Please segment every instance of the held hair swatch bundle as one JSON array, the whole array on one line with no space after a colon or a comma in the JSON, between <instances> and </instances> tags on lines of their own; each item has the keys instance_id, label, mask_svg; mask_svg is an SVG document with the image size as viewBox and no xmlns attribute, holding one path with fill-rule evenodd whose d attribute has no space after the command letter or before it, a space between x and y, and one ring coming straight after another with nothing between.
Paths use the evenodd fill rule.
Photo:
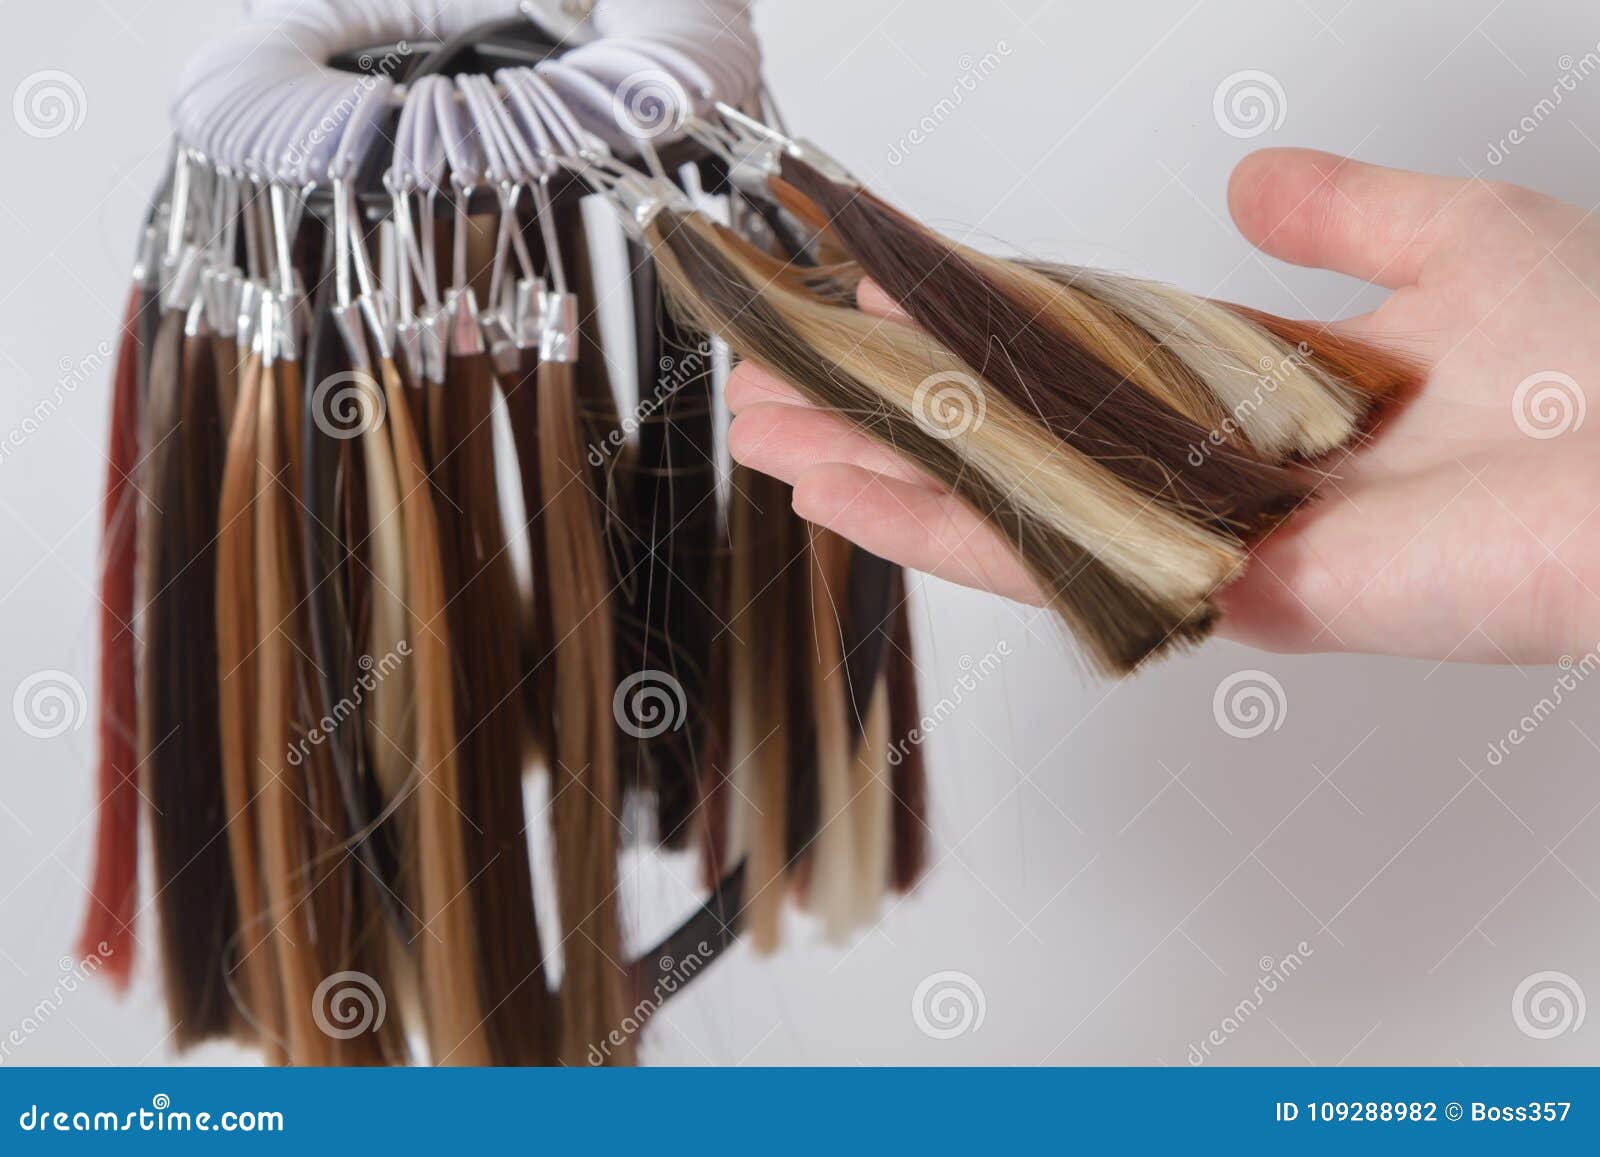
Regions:
<instances>
[{"instance_id":1,"label":"held hair swatch bundle","mask_svg":"<svg viewBox=\"0 0 1600 1157\"><path fill-rule=\"evenodd\" d=\"M114 380L104 528L98 841L85 931L126 983L138 943L155 951L179 1047L224 1037L256 1046L274 1064L630 1064L649 1013L737 937L771 953L796 905L838 942L865 928L923 872L928 846L918 716L906 582L900 570L793 516L785 484L721 462L720 387L732 360L759 362L947 486L1002 534L1097 670L1117 675L1211 630L1217 591L1242 569L1251 546L1312 495L1318 459L1355 441L1414 375L1403 361L1321 329L1094 270L1004 261L940 239L777 123L744 0L605 0L559 31L510 0L259 0L244 25L191 63L173 101L174 160L144 229ZM656 945L633 934L625 853L659 848L698 854L708 896L682 926ZM889 321L856 308L863 278L880 286L904 314ZM141 831L151 871L140 896Z\"/></svg>"}]
</instances>

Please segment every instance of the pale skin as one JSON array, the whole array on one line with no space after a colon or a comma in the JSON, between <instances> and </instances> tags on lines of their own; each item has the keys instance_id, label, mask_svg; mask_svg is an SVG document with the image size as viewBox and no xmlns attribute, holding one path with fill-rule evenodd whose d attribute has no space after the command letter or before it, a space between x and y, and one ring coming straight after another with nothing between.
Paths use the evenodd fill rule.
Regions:
<instances>
[{"instance_id":1,"label":"pale skin","mask_svg":"<svg viewBox=\"0 0 1600 1157\"><path fill-rule=\"evenodd\" d=\"M1354 651L1453 661L1542 663L1580 657L1600 645L1600 414L1577 426L1574 392L1548 375L1565 374L1600 407L1600 217L1523 188L1386 169L1309 150L1272 149L1252 154L1236 168L1227 191L1230 211L1245 238L1275 259L1349 274L1393 291L1379 308L1330 327L1396 349L1418 361L1427 377L1423 389L1354 453L1333 456L1322 496L1254 550L1247 570L1222 593L1223 635L1274 652ZM728 382L732 450L738 461L793 484L795 511L889 560L956 582L1036 605L1039 593L1007 547L979 516L904 461L805 400L772 374L747 363ZM860 294L861 308L902 324L882 292L867 283Z\"/></svg>"}]
</instances>

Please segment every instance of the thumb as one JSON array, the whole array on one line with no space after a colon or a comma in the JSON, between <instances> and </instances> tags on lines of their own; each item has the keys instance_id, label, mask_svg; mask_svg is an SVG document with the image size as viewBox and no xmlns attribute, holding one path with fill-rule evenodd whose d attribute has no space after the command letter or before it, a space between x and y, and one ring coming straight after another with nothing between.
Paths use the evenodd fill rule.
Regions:
<instances>
[{"instance_id":1,"label":"thumb","mask_svg":"<svg viewBox=\"0 0 1600 1157\"><path fill-rule=\"evenodd\" d=\"M1452 224L1452 209L1469 182L1372 165L1314 150L1285 148L1260 150L1245 158L1234 170L1228 188L1229 209L1245 238L1267 253L1294 264L1327 268L1394 289L1415 283L1427 258L1448 234Z\"/></svg>"}]
</instances>

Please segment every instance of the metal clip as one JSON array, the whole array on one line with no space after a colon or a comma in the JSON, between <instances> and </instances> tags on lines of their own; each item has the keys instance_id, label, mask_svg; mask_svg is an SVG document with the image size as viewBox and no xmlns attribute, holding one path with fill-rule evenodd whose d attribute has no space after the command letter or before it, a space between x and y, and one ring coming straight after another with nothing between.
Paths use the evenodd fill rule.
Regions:
<instances>
[{"instance_id":1,"label":"metal clip","mask_svg":"<svg viewBox=\"0 0 1600 1157\"><path fill-rule=\"evenodd\" d=\"M309 327L309 304L304 292L299 286L299 280L297 272L293 279L294 288L276 293L279 314L278 335L278 351L281 358L287 361L296 361L300 358L301 337Z\"/></svg>"},{"instance_id":2,"label":"metal clip","mask_svg":"<svg viewBox=\"0 0 1600 1157\"><path fill-rule=\"evenodd\" d=\"M191 244L185 244L177 256L164 262L161 298L163 310L187 310L194 300L202 267L202 256L199 248Z\"/></svg>"},{"instance_id":3,"label":"metal clip","mask_svg":"<svg viewBox=\"0 0 1600 1157\"><path fill-rule=\"evenodd\" d=\"M220 338L230 340L236 337L238 331L243 283L238 270L228 266L214 266L202 278L201 293L205 302L207 315L214 332Z\"/></svg>"},{"instance_id":4,"label":"metal clip","mask_svg":"<svg viewBox=\"0 0 1600 1157\"><path fill-rule=\"evenodd\" d=\"M836 183L858 188L860 184L843 165L814 143L803 138L793 138L734 107L719 101L715 107L729 125L735 137L743 141L764 142L811 166Z\"/></svg>"},{"instance_id":5,"label":"metal clip","mask_svg":"<svg viewBox=\"0 0 1600 1157\"><path fill-rule=\"evenodd\" d=\"M413 381L421 381L426 375L426 370L423 346L424 326L414 318L396 325L395 340L396 349L402 357Z\"/></svg>"},{"instance_id":6,"label":"metal clip","mask_svg":"<svg viewBox=\"0 0 1600 1157\"><path fill-rule=\"evenodd\" d=\"M239 299L235 328L237 345L242 349L254 349L257 336L260 317L260 300L263 289L262 283L252 280L244 280L240 286Z\"/></svg>"},{"instance_id":7,"label":"metal clip","mask_svg":"<svg viewBox=\"0 0 1600 1157\"><path fill-rule=\"evenodd\" d=\"M571 293L550 292L543 295L543 316L540 345L540 357L543 361L563 363L577 362L579 341L578 303L576 295Z\"/></svg>"},{"instance_id":8,"label":"metal clip","mask_svg":"<svg viewBox=\"0 0 1600 1157\"><path fill-rule=\"evenodd\" d=\"M264 289L259 298L259 317L256 333L256 340L259 345L263 367L270 367L276 363L280 349L278 329L279 319L275 294Z\"/></svg>"},{"instance_id":9,"label":"metal clip","mask_svg":"<svg viewBox=\"0 0 1600 1157\"><path fill-rule=\"evenodd\" d=\"M610 196L618 210L624 229L634 241L642 240L644 232L664 208L681 213L693 212L692 204L680 189L668 179L647 176L630 172L625 174L606 174L610 181L602 191Z\"/></svg>"},{"instance_id":10,"label":"metal clip","mask_svg":"<svg viewBox=\"0 0 1600 1157\"><path fill-rule=\"evenodd\" d=\"M455 356L474 356L485 352L485 345L474 294L470 288L459 288L451 291L446 297L445 310L449 316L448 353Z\"/></svg>"},{"instance_id":11,"label":"metal clip","mask_svg":"<svg viewBox=\"0 0 1600 1157\"><path fill-rule=\"evenodd\" d=\"M206 322L206 308L204 295L197 293L188 308L185 319L184 332L185 338L195 338L200 337L208 333L210 329Z\"/></svg>"},{"instance_id":12,"label":"metal clip","mask_svg":"<svg viewBox=\"0 0 1600 1157\"><path fill-rule=\"evenodd\" d=\"M537 348L541 343L541 337L546 321L546 300L549 292L542 278L524 278L516 282L511 307L510 329L514 343L520 349Z\"/></svg>"},{"instance_id":13,"label":"metal clip","mask_svg":"<svg viewBox=\"0 0 1600 1157\"><path fill-rule=\"evenodd\" d=\"M763 196L767 194L769 180L780 172L781 145L771 140L743 140L733 153L728 175L731 182L741 190Z\"/></svg>"},{"instance_id":14,"label":"metal clip","mask_svg":"<svg viewBox=\"0 0 1600 1157\"><path fill-rule=\"evenodd\" d=\"M423 380L440 385L444 384L450 320L448 312L442 307L436 310L424 311L419 318L419 329L422 375Z\"/></svg>"},{"instance_id":15,"label":"metal clip","mask_svg":"<svg viewBox=\"0 0 1600 1157\"><path fill-rule=\"evenodd\" d=\"M521 353L511 335L504 318L498 311L485 316L482 321L483 339L486 345L488 354L497 374L503 377L514 377L520 361Z\"/></svg>"},{"instance_id":16,"label":"metal clip","mask_svg":"<svg viewBox=\"0 0 1600 1157\"><path fill-rule=\"evenodd\" d=\"M162 262L162 242L170 217L170 206L163 205L156 213L154 221L144 230L136 256L133 271L133 280L142 290L151 291L159 290Z\"/></svg>"}]
</instances>

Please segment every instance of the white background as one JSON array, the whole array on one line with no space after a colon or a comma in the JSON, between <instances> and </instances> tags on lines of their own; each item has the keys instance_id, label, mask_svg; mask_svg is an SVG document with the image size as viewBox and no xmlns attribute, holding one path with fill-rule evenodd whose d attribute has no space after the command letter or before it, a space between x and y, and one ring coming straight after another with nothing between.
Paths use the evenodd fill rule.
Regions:
<instances>
[{"instance_id":1,"label":"white background","mask_svg":"<svg viewBox=\"0 0 1600 1157\"><path fill-rule=\"evenodd\" d=\"M1600 1011L1581 1027L1541 1042L1518 1031L1511 997L1529 974L1559 969L1600 1000L1600 688L1584 686L1498 768L1485 751L1554 687L1557 669L1463 668L1365 657L1273 657L1218 643L1116 686L1082 678L1066 642L1045 619L999 601L929 582L917 610L925 698L951 694L964 667L1005 643L1011 653L931 739L936 863L924 886L850 950L825 947L803 920L776 961L755 961L741 949L701 980L659 1020L644 1055L654 1063L1186 1063L1196 1045L1253 992L1262 966L1308 944L1304 966L1218 1047L1211 1063L1600 1063ZM789 120L903 207L965 238L1151 276L1290 315L1339 316L1371 307L1375 290L1256 257L1228 224L1223 194L1229 168L1255 145L1301 143L1413 168L1516 180L1590 207L1600 195L1600 77L1587 80L1492 172L1486 154L1600 39L1600 19L1587 2L1153 2L1095 5L1016 0L769 0L759 12L771 83ZM0 431L15 428L61 375L115 333L137 222L165 152L164 99L180 62L235 18L214 0L67 0L9 6L0 55L0 98L39 69L68 71L85 92L82 126L49 140L32 139L0 115ZM96 377L0 465L0 708L30 673L61 668L94 690L93 576L107 391ZM0 709L0 1038L53 992L82 907L90 834L92 725L48 741L27 736ZM158 1063L172 1059L148 951L124 1002L98 987L72 994L4 1063ZM1248 667L1267 671L1285 690L1277 728L1249 741L1228 736L1213 718L1213 693L1224 678ZM1218 84L1247 68L1268 72L1284 91L1282 124L1249 141L1224 133L1212 112ZM951 1040L926 1036L911 1013L919 982L953 969L983 993L984 1020ZM656 926L685 900L669 874L643 873L634 910L639 926ZM927 117L933 129L907 151L903 141ZM190 1059L250 1059L218 1047Z\"/></svg>"}]
</instances>

